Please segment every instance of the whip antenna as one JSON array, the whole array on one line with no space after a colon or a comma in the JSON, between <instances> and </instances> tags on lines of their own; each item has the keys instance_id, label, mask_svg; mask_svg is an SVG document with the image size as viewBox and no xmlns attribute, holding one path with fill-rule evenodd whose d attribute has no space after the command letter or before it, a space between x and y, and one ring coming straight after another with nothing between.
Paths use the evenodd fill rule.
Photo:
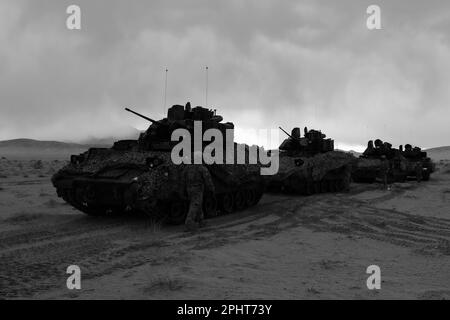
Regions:
<instances>
[{"instance_id":1,"label":"whip antenna","mask_svg":"<svg viewBox=\"0 0 450 320\"><path fill-rule=\"evenodd\" d=\"M208 66L206 66L206 71L205 69L206 77L206 87L205 102L205 108L208 108Z\"/></svg>"},{"instance_id":2,"label":"whip antenna","mask_svg":"<svg viewBox=\"0 0 450 320\"><path fill-rule=\"evenodd\" d=\"M167 90L167 84L168 74L168 70L166 67L165 72L165 79L164 96L164 106L163 115L165 114L166 106Z\"/></svg>"}]
</instances>

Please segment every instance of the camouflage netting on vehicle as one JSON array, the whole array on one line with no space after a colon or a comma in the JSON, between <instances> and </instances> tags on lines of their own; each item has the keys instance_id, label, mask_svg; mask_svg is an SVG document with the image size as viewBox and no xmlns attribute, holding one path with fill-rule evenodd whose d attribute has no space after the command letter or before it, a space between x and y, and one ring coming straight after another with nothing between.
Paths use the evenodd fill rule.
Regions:
<instances>
[{"instance_id":1,"label":"camouflage netting on vehicle","mask_svg":"<svg viewBox=\"0 0 450 320\"><path fill-rule=\"evenodd\" d=\"M326 174L333 170L341 168L346 166L350 167L354 160L354 156L348 153L339 151L330 152L319 154L309 158L301 157L293 157L280 155L280 166L279 173L271 178L275 180L281 181L290 176L295 175L302 179L315 181L319 181L324 178ZM300 159L304 163L299 166L295 163Z\"/></svg>"},{"instance_id":2,"label":"camouflage netting on vehicle","mask_svg":"<svg viewBox=\"0 0 450 320\"><path fill-rule=\"evenodd\" d=\"M52 183L56 187L58 196L79 210L91 215L103 215L109 212L119 212L138 211L151 214L154 207L158 207L159 214L166 214L172 222L183 223L187 205L192 200L193 188L197 193L195 199L199 199L200 187L204 185L203 204L205 212L211 217L219 211L229 213L242 210L250 206L256 205L262 196L265 186L259 173L261 166L256 161L253 151L256 147L251 149L251 158L255 160L255 164L248 164L250 147L226 140L224 146L232 146L227 142L234 143L235 150L245 151L244 161L229 161L235 164L220 163L216 164L174 164L171 158L176 142L171 140L171 133L177 129L185 129L195 135L194 121L201 121L203 130L216 129L225 134L225 130L234 128L233 122L221 123L222 117L216 114L214 110L198 107L192 108L188 102L186 106L176 105L169 109L167 118L156 121L129 109L127 110L151 122L149 129L136 140L124 140L116 141L111 148L92 148L80 155L71 155L70 163L52 177ZM203 161L214 160L222 154L217 148L207 150L207 145L203 145L208 153L202 154L213 158L206 157ZM242 152L235 152L235 159L242 156ZM199 154L191 150L187 150L193 157Z\"/></svg>"},{"instance_id":3,"label":"camouflage netting on vehicle","mask_svg":"<svg viewBox=\"0 0 450 320\"><path fill-rule=\"evenodd\" d=\"M167 163L171 162L170 153L157 151L135 151L131 152L123 151L119 151L111 149L92 149L82 154L86 158L82 164L68 164L63 170L81 173L94 173L104 168L124 164L146 165L146 160L150 157L156 157L162 160L162 162Z\"/></svg>"},{"instance_id":4,"label":"camouflage netting on vehicle","mask_svg":"<svg viewBox=\"0 0 450 320\"><path fill-rule=\"evenodd\" d=\"M379 168L381 165L381 160L379 159L361 158L359 158L355 165L357 169L364 169Z\"/></svg>"},{"instance_id":5,"label":"camouflage netting on vehicle","mask_svg":"<svg viewBox=\"0 0 450 320\"><path fill-rule=\"evenodd\" d=\"M70 163L60 171L70 174L92 176L100 174L106 169L112 171L114 168L129 167L134 165L146 168L138 176L138 180L139 192L142 198L149 197L161 199L170 199L175 195L182 198L185 197L186 176L185 174L186 170L189 165L185 164L176 165L172 161L170 152L160 151L121 151L110 149L91 149L82 155L84 159L81 164L74 163ZM207 167L212 176L216 177L220 180L226 180L233 184L238 185L245 182L245 180L254 177L259 177L260 165L245 164L239 165L228 164L224 165L208 165ZM158 164L148 171L149 164L147 163L148 159L157 159Z\"/></svg>"},{"instance_id":6,"label":"camouflage netting on vehicle","mask_svg":"<svg viewBox=\"0 0 450 320\"><path fill-rule=\"evenodd\" d=\"M139 176L138 185L140 186L139 195L142 197L151 197L161 199L167 199L175 194L181 197L184 195L185 177L182 166L177 166L170 164L163 164Z\"/></svg>"}]
</instances>

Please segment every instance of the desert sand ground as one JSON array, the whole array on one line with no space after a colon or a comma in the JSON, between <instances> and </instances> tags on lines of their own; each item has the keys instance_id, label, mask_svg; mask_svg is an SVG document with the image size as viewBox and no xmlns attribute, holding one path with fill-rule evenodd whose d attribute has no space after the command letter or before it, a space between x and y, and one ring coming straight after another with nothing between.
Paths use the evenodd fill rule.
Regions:
<instances>
[{"instance_id":1,"label":"desert sand ground","mask_svg":"<svg viewBox=\"0 0 450 320\"><path fill-rule=\"evenodd\" d=\"M159 225L137 217L89 217L67 205L57 197L50 181L51 174L63 165L63 161L12 160L0 159L0 298L69 298L88 299L111 298L178 299L328 299L332 298L343 299L439 299L450 298L450 161L440 160L438 170L429 182L394 184L390 192L377 185L352 184L350 192L302 197L279 195L265 195L259 205L243 212L209 220L208 227L197 233L185 233L182 226ZM82 290L66 289L66 268L73 263L81 268ZM368 290L366 268L374 264L381 268L381 290Z\"/></svg>"}]
</instances>

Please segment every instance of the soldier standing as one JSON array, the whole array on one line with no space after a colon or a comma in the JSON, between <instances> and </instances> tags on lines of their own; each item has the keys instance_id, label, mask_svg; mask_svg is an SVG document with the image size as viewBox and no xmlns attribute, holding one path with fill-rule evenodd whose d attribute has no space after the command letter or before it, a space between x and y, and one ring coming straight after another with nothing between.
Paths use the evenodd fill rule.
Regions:
<instances>
[{"instance_id":1,"label":"soldier standing","mask_svg":"<svg viewBox=\"0 0 450 320\"><path fill-rule=\"evenodd\" d=\"M422 163L421 161L417 161L415 166L416 176L417 182L421 182L423 177L422 174Z\"/></svg>"},{"instance_id":2,"label":"soldier standing","mask_svg":"<svg viewBox=\"0 0 450 320\"><path fill-rule=\"evenodd\" d=\"M195 230L200 226L204 226L203 200L205 192L214 195L214 186L209 172L203 164L188 164L186 167L186 192L190 203L185 223L187 232Z\"/></svg>"},{"instance_id":3,"label":"soldier standing","mask_svg":"<svg viewBox=\"0 0 450 320\"><path fill-rule=\"evenodd\" d=\"M344 179L344 185L343 190L347 192L350 190L351 179L352 167L351 165L347 165L345 166Z\"/></svg>"},{"instance_id":4,"label":"soldier standing","mask_svg":"<svg viewBox=\"0 0 450 320\"><path fill-rule=\"evenodd\" d=\"M390 187L388 185L389 164L389 162L384 154L381 157L380 176L381 179L383 184L384 189L389 190L390 190Z\"/></svg>"}]
</instances>

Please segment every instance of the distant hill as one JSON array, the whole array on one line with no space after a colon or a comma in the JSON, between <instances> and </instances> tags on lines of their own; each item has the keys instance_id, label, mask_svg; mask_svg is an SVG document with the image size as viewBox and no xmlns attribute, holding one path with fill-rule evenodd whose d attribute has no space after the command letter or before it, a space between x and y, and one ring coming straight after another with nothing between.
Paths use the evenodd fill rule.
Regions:
<instances>
[{"instance_id":1,"label":"distant hill","mask_svg":"<svg viewBox=\"0 0 450 320\"><path fill-rule=\"evenodd\" d=\"M362 153L352 150L351 150L347 151L347 152L352 154L353 156L358 157L361 155L362 155Z\"/></svg>"},{"instance_id":2,"label":"distant hill","mask_svg":"<svg viewBox=\"0 0 450 320\"><path fill-rule=\"evenodd\" d=\"M362 153L352 150L345 150L337 148L336 147L335 151L339 151L347 153L349 153L355 157L359 157Z\"/></svg>"},{"instance_id":3,"label":"distant hill","mask_svg":"<svg viewBox=\"0 0 450 320\"><path fill-rule=\"evenodd\" d=\"M427 149L425 150L428 154L429 157L436 161L443 160L450 160L450 146L441 146L443 147L439 147Z\"/></svg>"},{"instance_id":4,"label":"distant hill","mask_svg":"<svg viewBox=\"0 0 450 320\"><path fill-rule=\"evenodd\" d=\"M127 127L121 128L118 134L118 136L100 137L89 137L86 139L79 141L80 144L87 145L104 145L111 146L115 141L120 140L134 139L138 139L139 135L140 135L141 131L133 127L129 126Z\"/></svg>"},{"instance_id":5,"label":"distant hill","mask_svg":"<svg viewBox=\"0 0 450 320\"><path fill-rule=\"evenodd\" d=\"M49 148L77 148L85 146L84 144L69 143L56 141L45 141L30 139L22 138L20 139L16 139L0 141L0 148L32 148L37 147L46 149Z\"/></svg>"},{"instance_id":6,"label":"distant hill","mask_svg":"<svg viewBox=\"0 0 450 320\"><path fill-rule=\"evenodd\" d=\"M0 158L4 157L8 159L69 159L69 155L81 153L92 147L111 147L114 141L121 140L116 138L110 138L85 140L84 143L77 143L54 141L43 141L23 138L19 139L8 140L0 141ZM425 150L432 159L436 161L443 160L450 160L450 146L443 146ZM357 157L361 154L352 150L351 150L347 151ZM137 133L134 137L129 137L136 139L139 133L136 129ZM127 137L121 139L127 139Z\"/></svg>"},{"instance_id":7,"label":"distant hill","mask_svg":"<svg viewBox=\"0 0 450 320\"><path fill-rule=\"evenodd\" d=\"M92 147L111 147L116 140L137 139L142 132L133 127L125 127L120 129L117 133L120 137L112 137L114 136L100 138L96 137L90 137L78 143L71 142L51 141L44 141L24 138L18 139L0 141L0 157L4 157L8 159L30 159L34 160L43 159L69 159L70 155L81 153Z\"/></svg>"},{"instance_id":8,"label":"distant hill","mask_svg":"<svg viewBox=\"0 0 450 320\"><path fill-rule=\"evenodd\" d=\"M75 154L83 152L92 147L104 147L104 145L91 145L70 143L55 141L42 141L30 139L14 139L10 140L0 141L0 157L5 157L9 159L68 159L71 154Z\"/></svg>"}]
</instances>

